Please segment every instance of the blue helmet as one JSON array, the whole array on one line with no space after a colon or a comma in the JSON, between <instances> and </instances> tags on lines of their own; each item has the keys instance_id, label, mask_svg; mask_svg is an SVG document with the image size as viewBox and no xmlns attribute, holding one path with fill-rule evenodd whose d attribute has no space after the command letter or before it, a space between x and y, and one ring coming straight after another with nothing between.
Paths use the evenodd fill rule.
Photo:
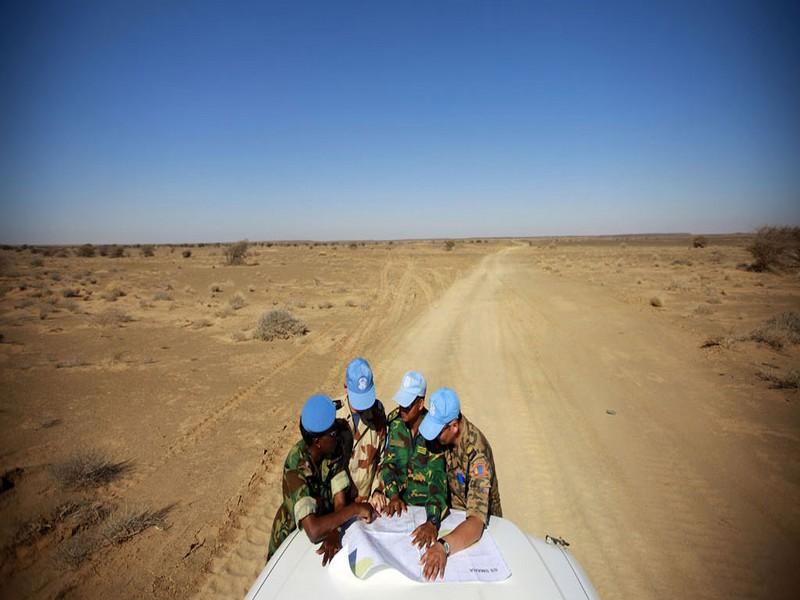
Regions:
<instances>
[{"instance_id":1,"label":"blue helmet","mask_svg":"<svg viewBox=\"0 0 800 600\"><path fill-rule=\"evenodd\" d=\"M302 410L301 417L301 424L306 431L313 434L327 431L333 424L335 420L336 409L332 401L328 396L321 394L316 394L307 399Z\"/></svg>"}]
</instances>

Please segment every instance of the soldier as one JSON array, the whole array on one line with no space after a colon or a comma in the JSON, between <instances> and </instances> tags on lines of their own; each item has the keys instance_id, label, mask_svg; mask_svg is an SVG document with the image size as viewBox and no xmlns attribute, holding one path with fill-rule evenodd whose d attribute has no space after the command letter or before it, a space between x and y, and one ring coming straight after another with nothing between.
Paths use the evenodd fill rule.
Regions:
<instances>
[{"instance_id":1,"label":"soldier","mask_svg":"<svg viewBox=\"0 0 800 600\"><path fill-rule=\"evenodd\" d=\"M370 522L376 514L369 503L347 504L346 491L349 485L348 478L339 461L331 460L337 446L337 429L335 425L335 407L331 399L323 395L314 395L307 400L301 413L300 428L302 439L293 446L285 461L283 475L283 501L274 518L267 557L267 561L291 532L301 526L313 543L322 542L316 553L323 555L323 566L328 563L341 547L338 527L355 516Z\"/></svg>"},{"instance_id":2,"label":"soldier","mask_svg":"<svg viewBox=\"0 0 800 600\"><path fill-rule=\"evenodd\" d=\"M466 520L428 549L421 559L424 577L434 579L438 576L443 577L448 556L465 548L479 540L489 520L490 515L502 516L498 482L491 447L482 432L461 414L459 397L451 388L441 388L432 394L429 412L420 425L420 433L428 440L437 440L446 450L447 476L452 508L466 511Z\"/></svg>"},{"instance_id":3,"label":"soldier","mask_svg":"<svg viewBox=\"0 0 800 600\"><path fill-rule=\"evenodd\" d=\"M435 543L442 517L447 509L447 492L446 469L444 455L440 448L434 449L419 432L420 425L427 412L425 408L426 381L420 373L409 371L403 377L400 390L393 397L399 406L388 416L388 441L386 453L381 465L380 475L382 491L377 492L373 506L385 506L383 512L388 515L402 514L408 504L425 507L427 520L412 532L412 543L424 549Z\"/></svg>"},{"instance_id":4,"label":"soldier","mask_svg":"<svg viewBox=\"0 0 800 600\"><path fill-rule=\"evenodd\" d=\"M345 381L346 397L337 401L337 420L341 425L338 430L342 435L339 449L343 457L343 463L353 485L349 495L355 502L364 502L369 500L379 484L379 478L376 476L385 446L386 434L386 417L383 405L376 397L372 371L367 361L362 358L355 358L347 365Z\"/></svg>"}]
</instances>

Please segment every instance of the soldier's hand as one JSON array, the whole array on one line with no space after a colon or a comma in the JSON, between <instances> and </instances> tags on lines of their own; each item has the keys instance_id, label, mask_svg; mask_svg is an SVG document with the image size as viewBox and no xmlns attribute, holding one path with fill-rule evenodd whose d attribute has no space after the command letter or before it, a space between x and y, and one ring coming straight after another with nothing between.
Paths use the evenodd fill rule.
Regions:
<instances>
[{"instance_id":1,"label":"soldier's hand","mask_svg":"<svg viewBox=\"0 0 800 600\"><path fill-rule=\"evenodd\" d=\"M438 543L434 543L425 553L421 558L420 562L423 568L423 576L429 581L439 577L443 578L445 570L447 559L443 546Z\"/></svg>"},{"instance_id":2,"label":"soldier's hand","mask_svg":"<svg viewBox=\"0 0 800 600\"><path fill-rule=\"evenodd\" d=\"M370 500L370 504L372 505L376 512L382 512L388 503L388 500L383 492L377 489L372 495Z\"/></svg>"},{"instance_id":3,"label":"soldier's hand","mask_svg":"<svg viewBox=\"0 0 800 600\"><path fill-rule=\"evenodd\" d=\"M377 514L374 510L371 504L364 502L355 502L356 510L356 517L368 523L370 523L376 518Z\"/></svg>"},{"instance_id":4,"label":"soldier's hand","mask_svg":"<svg viewBox=\"0 0 800 600\"><path fill-rule=\"evenodd\" d=\"M335 529L328 534L322 542L316 552L323 555L322 566L326 566L331 561L333 557L341 548L341 544L340 535L338 529Z\"/></svg>"},{"instance_id":5,"label":"soldier's hand","mask_svg":"<svg viewBox=\"0 0 800 600\"><path fill-rule=\"evenodd\" d=\"M407 504L401 499L400 494L396 495L389 501L384 510L384 514L391 517L395 514L399 516L407 509Z\"/></svg>"},{"instance_id":6,"label":"soldier's hand","mask_svg":"<svg viewBox=\"0 0 800 600\"><path fill-rule=\"evenodd\" d=\"M436 542L438 530L432 522L427 521L416 528L412 533L412 543L419 548L428 548Z\"/></svg>"}]
</instances>

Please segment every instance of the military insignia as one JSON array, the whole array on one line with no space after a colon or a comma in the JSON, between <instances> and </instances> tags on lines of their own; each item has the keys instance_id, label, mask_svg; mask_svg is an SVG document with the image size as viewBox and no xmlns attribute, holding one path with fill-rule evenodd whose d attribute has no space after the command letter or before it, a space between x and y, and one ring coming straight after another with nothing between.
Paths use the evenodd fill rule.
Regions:
<instances>
[{"instance_id":1,"label":"military insignia","mask_svg":"<svg viewBox=\"0 0 800 600\"><path fill-rule=\"evenodd\" d=\"M459 483L459 484L464 485L465 483L465 479L463 473L460 471L458 471L457 474L457 479Z\"/></svg>"},{"instance_id":2,"label":"military insignia","mask_svg":"<svg viewBox=\"0 0 800 600\"><path fill-rule=\"evenodd\" d=\"M359 390L362 391L366 390L368 382L367 378L365 377L359 377L357 385Z\"/></svg>"},{"instance_id":3,"label":"military insignia","mask_svg":"<svg viewBox=\"0 0 800 600\"><path fill-rule=\"evenodd\" d=\"M473 477L483 477L486 473L486 468L485 463L481 462L477 462L473 465L473 469L472 471Z\"/></svg>"}]
</instances>

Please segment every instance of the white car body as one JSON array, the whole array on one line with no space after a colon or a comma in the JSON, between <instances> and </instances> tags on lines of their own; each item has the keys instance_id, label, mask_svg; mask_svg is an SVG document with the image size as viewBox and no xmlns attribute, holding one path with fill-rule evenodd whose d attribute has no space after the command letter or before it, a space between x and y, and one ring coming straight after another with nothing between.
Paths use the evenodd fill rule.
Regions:
<instances>
[{"instance_id":1,"label":"white car body","mask_svg":"<svg viewBox=\"0 0 800 600\"><path fill-rule=\"evenodd\" d=\"M562 600L597 600L598 596L586 574L569 551L561 544L527 535L511 522L503 518L491 517L489 530L511 572L511 577L501 582L435 583L420 583L409 579L394 569L386 568L360 580L352 573L347 556L347 548L343 548L326 568L321 566L321 556L316 553L317 545L311 543L303 531L294 531L275 552L246 596L246 600L299 599L316 597L328 600L339 599L421 600L454 597L461 599L490 599L495 600L528 598Z\"/></svg>"}]
</instances>

